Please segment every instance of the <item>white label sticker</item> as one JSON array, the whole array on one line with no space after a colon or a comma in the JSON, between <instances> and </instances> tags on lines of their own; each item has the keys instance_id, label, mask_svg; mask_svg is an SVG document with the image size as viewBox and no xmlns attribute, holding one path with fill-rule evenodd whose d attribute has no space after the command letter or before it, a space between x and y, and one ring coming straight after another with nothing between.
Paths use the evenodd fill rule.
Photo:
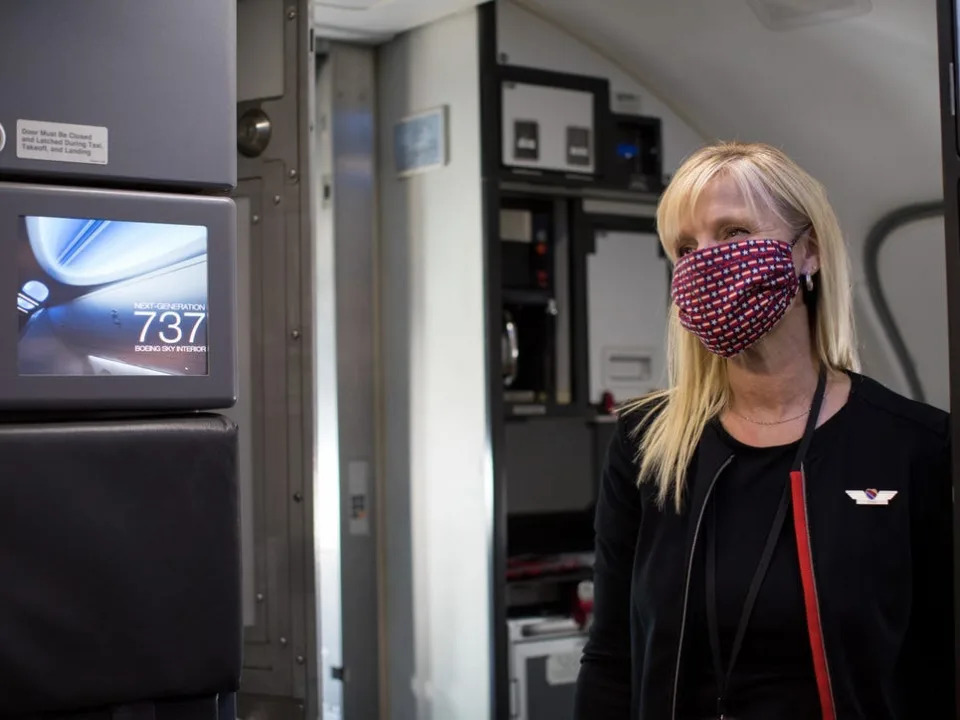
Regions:
<instances>
[{"instance_id":1,"label":"white label sticker","mask_svg":"<svg viewBox=\"0 0 960 720\"><path fill-rule=\"evenodd\" d=\"M614 112L621 114L630 114L635 115L640 114L641 109L640 104L640 97L634 93L624 92L615 92L612 104Z\"/></svg>"},{"instance_id":2,"label":"white label sticker","mask_svg":"<svg viewBox=\"0 0 960 720\"><path fill-rule=\"evenodd\" d=\"M580 668L581 652L572 652L570 653L563 653L551 654L546 661L546 683L551 686L572 684L576 682Z\"/></svg>"},{"instance_id":3,"label":"white label sticker","mask_svg":"<svg viewBox=\"0 0 960 720\"><path fill-rule=\"evenodd\" d=\"M88 126L27 120L17 120L16 152L18 158L24 159L104 165L108 164L108 130L104 127Z\"/></svg>"},{"instance_id":4,"label":"white label sticker","mask_svg":"<svg viewBox=\"0 0 960 720\"><path fill-rule=\"evenodd\" d=\"M368 486L369 472L369 461L360 461L351 461L348 465L348 485L350 509L349 526L349 532L353 535L370 535Z\"/></svg>"}]
</instances>

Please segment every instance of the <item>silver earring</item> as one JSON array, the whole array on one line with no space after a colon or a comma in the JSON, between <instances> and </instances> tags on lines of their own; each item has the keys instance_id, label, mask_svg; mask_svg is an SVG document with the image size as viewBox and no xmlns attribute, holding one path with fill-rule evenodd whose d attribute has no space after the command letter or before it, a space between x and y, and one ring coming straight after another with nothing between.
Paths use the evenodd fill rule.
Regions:
<instances>
[{"instance_id":1,"label":"silver earring","mask_svg":"<svg viewBox=\"0 0 960 720\"><path fill-rule=\"evenodd\" d=\"M809 292L813 292L814 287L811 273L807 273L805 277L806 288Z\"/></svg>"}]
</instances>

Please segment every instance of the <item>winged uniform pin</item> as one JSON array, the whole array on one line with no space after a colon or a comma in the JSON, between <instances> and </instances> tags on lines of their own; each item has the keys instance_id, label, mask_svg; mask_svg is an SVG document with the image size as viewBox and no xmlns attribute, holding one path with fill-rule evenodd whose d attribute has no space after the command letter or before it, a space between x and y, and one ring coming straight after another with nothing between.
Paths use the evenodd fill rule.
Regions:
<instances>
[{"instance_id":1,"label":"winged uniform pin","mask_svg":"<svg viewBox=\"0 0 960 720\"><path fill-rule=\"evenodd\" d=\"M883 491L871 488L864 490L847 490L846 494L855 501L857 505L888 505L890 500L898 494L897 491Z\"/></svg>"}]
</instances>

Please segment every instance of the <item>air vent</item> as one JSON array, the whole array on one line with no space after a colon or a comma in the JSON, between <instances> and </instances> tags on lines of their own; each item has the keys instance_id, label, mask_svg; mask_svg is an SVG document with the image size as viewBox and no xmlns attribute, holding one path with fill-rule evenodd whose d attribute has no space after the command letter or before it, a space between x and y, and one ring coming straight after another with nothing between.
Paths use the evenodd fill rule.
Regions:
<instances>
[{"instance_id":1,"label":"air vent","mask_svg":"<svg viewBox=\"0 0 960 720\"><path fill-rule=\"evenodd\" d=\"M867 14L872 8L871 0L745 0L764 25L770 29L778 31L786 30L801 26L821 24Z\"/></svg>"}]
</instances>

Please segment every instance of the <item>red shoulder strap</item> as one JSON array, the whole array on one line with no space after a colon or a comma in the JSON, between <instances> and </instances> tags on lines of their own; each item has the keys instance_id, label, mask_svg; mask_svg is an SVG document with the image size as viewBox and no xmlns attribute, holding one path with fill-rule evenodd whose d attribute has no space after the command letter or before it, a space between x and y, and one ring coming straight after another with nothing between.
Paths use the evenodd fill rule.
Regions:
<instances>
[{"instance_id":1,"label":"red shoulder strap","mask_svg":"<svg viewBox=\"0 0 960 720\"><path fill-rule=\"evenodd\" d=\"M806 511L803 469L791 472L791 482L793 517L805 604L806 618L812 652L815 673L821 705L823 720L835 720L836 714L831 690L814 574Z\"/></svg>"}]
</instances>

